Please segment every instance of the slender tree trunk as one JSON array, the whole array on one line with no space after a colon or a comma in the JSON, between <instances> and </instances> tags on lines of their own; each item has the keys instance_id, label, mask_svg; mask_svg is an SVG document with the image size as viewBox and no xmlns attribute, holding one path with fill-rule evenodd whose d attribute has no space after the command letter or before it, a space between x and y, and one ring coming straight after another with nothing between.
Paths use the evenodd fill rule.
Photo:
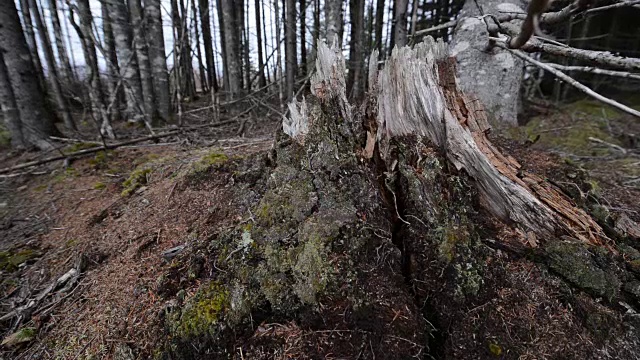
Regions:
<instances>
[{"instance_id":1,"label":"slender tree trunk","mask_svg":"<svg viewBox=\"0 0 640 360\"><path fill-rule=\"evenodd\" d=\"M261 21L260 8L261 10L260 0L255 0L255 17L257 37L258 66L258 87L261 88L266 86L266 82L264 70L264 66L262 36Z\"/></svg>"},{"instance_id":2,"label":"slender tree trunk","mask_svg":"<svg viewBox=\"0 0 640 360\"><path fill-rule=\"evenodd\" d=\"M268 51L269 43L266 28L266 13L264 10L264 2L260 2L260 9L262 12L262 29L264 48L264 54L270 53ZM268 59L267 58L264 65L263 76L266 76L265 84L271 81L271 76L268 63Z\"/></svg>"},{"instance_id":3,"label":"slender tree trunk","mask_svg":"<svg viewBox=\"0 0 640 360\"><path fill-rule=\"evenodd\" d=\"M136 122L143 121L150 128L150 120L146 115L144 109L144 99L139 71L138 60L135 51L133 42L134 40L127 10L127 7L123 0L105 0L108 6L109 14L111 21L116 45L118 52L118 56L119 65L124 83L124 91L126 96L127 110L128 115ZM135 39L136 43L144 39Z\"/></svg>"},{"instance_id":4,"label":"slender tree trunk","mask_svg":"<svg viewBox=\"0 0 640 360\"><path fill-rule=\"evenodd\" d=\"M165 50L161 11L161 0L145 0L144 7L147 32L147 38L149 46L149 55L158 117L166 123L171 117L171 102L168 73Z\"/></svg>"},{"instance_id":5,"label":"slender tree trunk","mask_svg":"<svg viewBox=\"0 0 640 360\"><path fill-rule=\"evenodd\" d=\"M244 41L243 42L243 50L245 70L244 71L244 75L246 86L247 94L251 89L251 69L250 52L250 48L249 31L248 33L249 25L249 0L245 3L246 5L245 11L243 11L243 25L242 32Z\"/></svg>"},{"instance_id":6,"label":"slender tree trunk","mask_svg":"<svg viewBox=\"0 0 640 360\"><path fill-rule=\"evenodd\" d=\"M70 63L67 50L64 44L62 30L60 23L57 5L57 0L49 0L51 18L56 46L58 52L58 56L64 76L67 81L75 80L75 76Z\"/></svg>"},{"instance_id":7,"label":"slender tree trunk","mask_svg":"<svg viewBox=\"0 0 640 360\"><path fill-rule=\"evenodd\" d=\"M383 48L384 44L382 34L383 36L384 20L385 4L385 0L377 0L376 5L375 33L375 48L377 49L381 57L383 53Z\"/></svg>"},{"instance_id":8,"label":"slender tree trunk","mask_svg":"<svg viewBox=\"0 0 640 360\"><path fill-rule=\"evenodd\" d=\"M286 87L286 95L287 99L291 100L294 94L295 76L297 64L296 40L296 0L286 0L285 39Z\"/></svg>"},{"instance_id":9,"label":"slender tree trunk","mask_svg":"<svg viewBox=\"0 0 640 360\"><path fill-rule=\"evenodd\" d=\"M211 33L211 23L209 11L209 0L199 0L199 9L201 21L202 35L204 43L206 66L207 64L207 80L212 90L216 92L218 91L218 86L215 67L213 51L213 43Z\"/></svg>"},{"instance_id":10,"label":"slender tree trunk","mask_svg":"<svg viewBox=\"0 0 640 360\"><path fill-rule=\"evenodd\" d=\"M60 79L50 40L38 9L38 6L35 0L30 0L30 6L32 13L33 19L39 31L40 40L42 45L46 63L47 63L47 70L49 74L49 81L51 85L51 90L57 104L59 116L60 114L66 127L71 130L77 130L75 123L70 113L67 102L64 96L60 82Z\"/></svg>"},{"instance_id":11,"label":"slender tree trunk","mask_svg":"<svg viewBox=\"0 0 640 360\"><path fill-rule=\"evenodd\" d=\"M280 38L281 34L281 24L279 14L279 0L274 0L274 10L276 34L275 37L277 59L276 66L276 74L275 78L278 83L279 101L282 108L284 97L283 99L282 78L282 67L281 44Z\"/></svg>"},{"instance_id":12,"label":"slender tree trunk","mask_svg":"<svg viewBox=\"0 0 640 360\"><path fill-rule=\"evenodd\" d=\"M221 0L222 9L222 17L224 17L225 46L227 61L228 73L227 73L229 84L229 88L228 90L232 97L236 95L241 91L242 83L240 54L238 52L239 47L238 44L239 42L237 29L234 25L234 7L233 0Z\"/></svg>"},{"instance_id":13,"label":"slender tree trunk","mask_svg":"<svg viewBox=\"0 0 640 360\"><path fill-rule=\"evenodd\" d=\"M9 75L4 60L4 58L0 50L0 109L2 112L5 126L10 135L12 148L16 149L20 149L24 148L25 144L22 131L22 125L20 120L20 116L11 84L9 79Z\"/></svg>"},{"instance_id":14,"label":"slender tree trunk","mask_svg":"<svg viewBox=\"0 0 640 360\"><path fill-rule=\"evenodd\" d=\"M151 65L149 59L149 53L145 28L146 28L141 5L140 0L128 0L129 5L130 17L132 24L135 43L135 50L138 61L139 71L143 96L143 102L146 115L151 121L154 126L158 126L158 120L153 83L151 72Z\"/></svg>"},{"instance_id":15,"label":"slender tree trunk","mask_svg":"<svg viewBox=\"0 0 640 360\"><path fill-rule=\"evenodd\" d=\"M317 45L320 38L320 0L312 0L314 4L313 19L312 47L311 48L311 58L307 65L307 73L312 72L315 67L315 60L317 56Z\"/></svg>"},{"instance_id":16,"label":"slender tree trunk","mask_svg":"<svg viewBox=\"0 0 640 360\"><path fill-rule=\"evenodd\" d=\"M364 62L364 50L363 46L364 36L364 0L350 0L351 34L351 38L349 60L349 69L347 81L347 94L354 99L360 99L364 93L364 78L363 74Z\"/></svg>"},{"instance_id":17,"label":"slender tree trunk","mask_svg":"<svg viewBox=\"0 0 640 360\"><path fill-rule=\"evenodd\" d=\"M183 80L186 82L183 88L184 92L183 95L192 98L196 96L195 79L195 74L193 68L191 50L191 44L190 31L188 21L189 16L185 4L184 0L180 0L181 31L180 41L181 57L180 55Z\"/></svg>"},{"instance_id":18,"label":"slender tree trunk","mask_svg":"<svg viewBox=\"0 0 640 360\"><path fill-rule=\"evenodd\" d=\"M306 0L299 0L300 22L300 48L301 60L299 70L301 76L306 76L307 63L306 36Z\"/></svg>"},{"instance_id":19,"label":"slender tree trunk","mask_svg":"<svg viewBox=\"0 0 640 360\"><path fill-rule=\"evenodd\" d=\"M32 21L29 0L21 0L19 1L23 17L24 25L24 30L26 35L26 39L30 52L32 61L33 61L37 77L41 87L46 93L47 86L44 77L44 73L38 49L38 43L36 39Z\"/></svg>"},{"instance_id":20,"label":"slender tree trunk","mask_svg":"<svg viewBox=\"0 0 640 360\"><path fill-rule=\"evenodd\" d=\"M15 5L14 1L7 1L0 9L0 51L3 55L14 97L21 120L23 137L25 145L29 147L34 146L41 149L49 149L52 145L46 140L49 136L59 134L53 123L53 118L47 110L45 96L38 80L37 73L29 51Z\"/></svg>"},{"instance_id":21,"label":"slender tree trunk","mask_svg":"<svg viewBox=\"0 0 640 360\"><path fill-rule=\"evenodd\" d=\"M102 0L101 4L102 14L102 26L107 67L108 75L107 84L107 88L110 95L110 100L109 105L111 106L110 110L111 121L119 120L123 118L121 112L122 104L125 100L123 85L117 86L120 78L120 72L119 68L115 42L111 21L106 3Z\"/></svg>"},{"instance_id":22,"label":"slender tree trunk","mask_svg":"<svg viewBox=\"0 0 640 360\"><path fill-rule=\"evenodd\" d=\"M225 17L223 8L222 4L222 0L216 0L218 17L221 49L221 54L223 66L223 86L227 92L230 88L229 77L229 67L227 62L228 56L227 58L226 47L227 40L225 28Z\"/></svg>"},{"instance_id":23,"label":"slender tree trunk","mask_svg":"<svg viewBox=\"0 0 640 360\"><path fill-rule=\"evenodd\" d=\"M72 24L75 28L80 38L83 51L87 64L87 75L89 92L95 119L99 123L101 135L114 139L115 135L112 129L104 97L102 85L100 77L96 52L92 29L93 19L90 9L89 0L75 0L78 7L78 14L80 18L80 25L71 17Z\"/></svg>"},{"instance_id":24,"label":"slender tree trunk","mask_svg":"<svg viewBox=\"0 0 640 360\"><path fill-rule=\"evenodd\" d=\"M394 14L394 28L393 37L395 46L402 46L406 45L407 41L407 18L408 0L395 0L394 7L395 7Z\"/></svg>"},{"instance_id":25,"label":"slender tree trunk","mask_svg":"<svg viewBox=\"0 0 640 360\"><path fill-rule=\"evenodd\" d=\"M192 10L194 24L195 40L196 56L197 54L199 69L199 76L201 84L201 89L203 92L207 92L210 86L210 84L207 79L207 72L204 65L203 60L202 51L200 45L200 34L198 18L198 13L196 7L196 0L190 1Z\"/></svg>"},{"instance_id":26,"label":"slender tree trunk","mask_svg":"<svg viewBox=\"0 0 640 360\"><path fill-rule=\"evenodd\" d=\"M340 37L342 25L342 0L325 0L325 5L326 39L328 44L332 45L337 38L338 45L342 43L342 38Z\"/></svg>"}]
</instances>

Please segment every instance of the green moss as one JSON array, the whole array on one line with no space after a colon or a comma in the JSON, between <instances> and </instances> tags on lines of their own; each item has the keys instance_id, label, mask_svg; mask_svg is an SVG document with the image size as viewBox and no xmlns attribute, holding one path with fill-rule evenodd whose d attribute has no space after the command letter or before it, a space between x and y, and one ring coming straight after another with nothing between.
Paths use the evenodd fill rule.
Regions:
<instances>
[{"instance_id":1,"label":"green moss","mask_svg":"<svg viewBox=\"0 0 640 360\"><path fill-rule=\"evenodd\" d=\"M20 265L25 262L38 256L38 254L33 250L29 249L25 249L18 252L14 253L7 251L0 252L0 270L7 271L11 272L17 270Z\"/></svg>"},{"instance_id":2,"label":"green moss","mask_svg":"<svg viewBox=\"0 0 640 360\"><path fill-rule=\"evenodd\" d=\"M38 192L41 192L47 189L48 188L48 184L44 183L46 184L42 184L35 187L34 190Z\"/></svg>"},{"instance_id":3,"label":"green moss","mask_svg":"<svg viewBox=\"0 0 640 360\"><path fill-rule=\"evenodd\" d=\"M74 144L69 146L66 150L69 152L76 152L82 150L93 148L100 146L94 143L79 142L79 143Z\"/></svg>"},{"instance_id":4,"label":"green moss","mask_svg":"<svg viewBox=\"0 0 640 360\"><path fill-rule=\"evenodd\" d=\"M565 110L571 113L576 113L596 117L601 117L605 116L609 119L619 117L622 113L618 110L610 106L607 106L602 103L592 99L583 99L564 106Z\"/></svg>"},{"instance_id":5,"label":"green moss","mask_svg":"<svg viewBox=\"0 0 640 360\"><path fill-rule=\"evenodd\" d=\"M102 190L106 188L106 184L105 184L101 182L96 182L93 186L94 189L97 190Z\"/></svg>"},{"instance_id":6,"label":"green moss","mask_svg":"<svg viewBox=\"0 0 640 360\"><path fill-rule=\"evenodd\" d=\"M89 160L89 164L93 167L97 169L102 168L107 168L108 160L109 162L111 155L112 157L112 153L107 151L101 151L96 153L96 154L93 158Z\"/></svg>"},{"instance_id":7,"label":"green moss","mask_svg":"<svg viewBox=\"0 0 640 360\"><path fill-rule=\"evenodd\" d=\"M122 185L124 188L120 196L126 197L130 195L134 192L140 187L147 184L147 176L152 172L151 168L144 167L140 167L132 171L128 178L124 181Z\"/></svg>"},{"instance_id":8,"label":"green moss","mask_svg":"<svg viewBox=\"0 0 640 360\"><path fill-rule=\"evenodd\" d=\"M11 137L9 132L6 128L1 122L0 124L0 147L9 147L11 143Z\"/></svg>"},{"instance_id":9,"label":"green moss","mask_svg":"<svg viewBox=\"0 0 640 360\"><path fill-rule=\"evenodd\" d=\"M216 325L221 319L223 315L230 305L229 292L225 287L216 282L211 282L207 287L201 290L186 304L174 325L173 331L176 336L183 338L205 335L212 332L212 327Z\"/></svg>"},{"instance_id":10,"label":"green moss","mask_svg":"<svg viewBox=\"0 0 640 360\"><path fill-rule=\"evenodd\" d=\"M17 340L21 342L29 341L34 338L35 334L35 328L31 327L27 327L20 329L17 334Z\"/></svg>"},{"instance_id":11,"label":"green moss","mask_svg":"<svg viewBox=\"0 0 640 360\"><path fill-rule=\"evenodd\" d=\"M584 290L596 296L602 296L611 300L617 296L620 286L620 282L615 274L611 273L600 268L589 251L583 244L571 242L562 242L558 241L548 245L545 249L548 255L549 263L549 267L554 271L579 288Z\"/></svg>"},{"instance_id":12,"label":"green moss","mask_svg":"<svg viewBox=\"0 0 640 360\"><path fill-rule=\"evenodd\" d=\"M225 163L229 160L228 156L220 151L213 150L206 154L193 164L192 168L189 172L189 175L198 175L206 172L212 168L219 166Z\"/></svg>"}]
</instances>

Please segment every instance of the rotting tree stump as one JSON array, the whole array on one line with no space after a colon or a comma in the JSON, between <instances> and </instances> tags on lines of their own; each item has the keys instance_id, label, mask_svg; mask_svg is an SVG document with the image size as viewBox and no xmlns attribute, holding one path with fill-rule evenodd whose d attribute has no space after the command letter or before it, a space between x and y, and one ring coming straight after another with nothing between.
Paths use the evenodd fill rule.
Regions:
<instances>
[{"instance_id":1,"label":"rotting tree stump","mask_svg":"<svg viewBox=\"0 0 640 360\"><path fill-rule=\"evenodd\" d=\"M345 62L339 51L319 44L311 99L290 103L290 112L269 156L251 160L251 170L238 171L239 187L244 178L266 185L248 208L249 220L219 234L205 243L193 244L194 252L181 260L204 259L209 271L198 292L168 313L165 354L171 358L327 358L399 359L412 358L598 358L607 354L616 358L637 358L640 353L636 308L640 300L638 239L616 230L610 219L600 219L605 230L558 188L543 179L522 170L515 159L500 153L487 137L488 127L481 104L468 98L457 88L454 64L444 44L429 39L413 48L398 48L380 72L371 60L368 97L363 107L355 110L345 97Z\"/></svg>"}]
</instances>

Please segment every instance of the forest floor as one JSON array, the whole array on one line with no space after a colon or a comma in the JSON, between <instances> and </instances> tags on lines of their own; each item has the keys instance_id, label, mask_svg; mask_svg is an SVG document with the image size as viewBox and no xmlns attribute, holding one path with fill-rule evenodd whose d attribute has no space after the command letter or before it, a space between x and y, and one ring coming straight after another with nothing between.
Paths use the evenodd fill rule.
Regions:
<instances>
[{"instance_id":1,"label":"forest floor","mask_svg":"<svg viewBox=\"0 0 640 360\"><path fill-rule=\"evenodd\" d=\"M177 298L191 298L200 285L199 272L178 261L173 253L243 222L252 215L245 212L246 189L235 186L235 173L221 164L230 159L240 160L269 151L280 120L279 116L251 114L242 121L202 132L180 134L154 143L120 148L80 158L66 165L61 160L32 170L34 174L0 178L0 316L22 309L0 322L0 332L4 340L0 359L109 359L149 358L156 355L165 332L163 319L167 308L173 306ZM591 175L592 190L605 200L604 208L623 213L634 221L640 221L640 124L585 100L537 115L526 126L494 136L496 143L516 158L530 171L561 181L584 175L576 173L584 171ZM43 154L13 154L5 150L0 156L3 167L31 160ZM172 271L180 274L174 296L164 296L165 274ZM296 324L283 324L279 331L293 335L301 331ZM537 274L539 270L535 266L523 265L513 273ZM84 144L67 144L63 150L81 149ZM224 114L223 120L244 112L240 106L234 113ZM188 178L203 173L204 180L192 183ZM502 353L502 349L490 346L489 356ZM202 123L205 118L189 117L190 124ZM571 344L570 333L559 337ZM542 298L552 295L531 293Z\"/></svg>"}]
</instances>

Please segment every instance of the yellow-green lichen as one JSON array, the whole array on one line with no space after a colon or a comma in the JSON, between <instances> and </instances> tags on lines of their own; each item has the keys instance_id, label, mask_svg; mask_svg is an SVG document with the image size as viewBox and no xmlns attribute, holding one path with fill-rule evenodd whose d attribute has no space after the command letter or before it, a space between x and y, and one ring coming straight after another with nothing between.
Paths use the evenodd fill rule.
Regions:
<instances>
[{"instance_id":1,"label":"yellow-green lichen","mask_svg":"<svg viewBox=\"0 0 640 360\"><path fill-rule=\"evenodd\" d=\"M195 336L201 336L212 332L213 328L221 319L223 315L230 305L229 292L225 287L216 282L212 282L203 289L198 292L185 306L182 311L174 326L174 333L178 336L184 338Z\"/></svg>"},{"instance_id":2,"label":"yellow-green lichen","mask_svg":"<svg viewBox=\"0 0 640 360\"><path fill-rule=\"evenodd\" d=\"M147 177L153 171L149 168L145 167L136 168L123 183L122 185L124 189L121 194L124 198L130 195L134 192L140 187L146 184L148 180Z\"/></svg>"}]
</instances>

